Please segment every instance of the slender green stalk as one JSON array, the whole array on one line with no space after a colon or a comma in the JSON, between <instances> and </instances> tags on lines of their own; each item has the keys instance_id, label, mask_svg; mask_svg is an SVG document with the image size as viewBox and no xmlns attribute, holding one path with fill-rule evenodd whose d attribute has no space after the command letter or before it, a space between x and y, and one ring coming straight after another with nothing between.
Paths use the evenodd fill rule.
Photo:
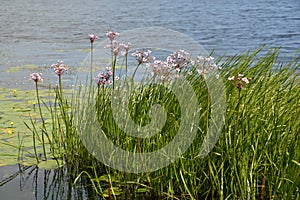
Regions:
<instances>
[{"instance_id":1,"label":"slender green stalk","mask_svg":"<svg viewBox=\"0 0 300 200\"><path fill-rule=\"evenodd\" d=\"M61 75L57 76L59 77L59 88L61 99L63 99L62 95L63 96L62 80Z\"/></svg>"},{"instance_id":2,"label":"slender green stalk","mask_svg":"<svg viewBox=\"0 0 300 200\"><path fill-rule=\"evenodd\" d=\"M113 89L114 89L115 75L116 64L117 56L114 56L112 65L113 75Z\"/></svg>"},{"instance_id":3,"label":"slender green stalk","mask_svg":"<svg viewBox=\"0 0 300 200\"><path fill-rule=\"evenodd\" d=\"M196 75L190 83L193 88L200 104L195 108L201 112L199 122L196 126L198 131L191 146L176 160L168 166L150 173L133 174L115 170L101 163L86 151L82 144L78 141L72 117L74 111L67 112L66 101L62 99L62 92L61 79L57 91L57 100L61 107L56 116L52 117L56 127L62 130L61 135L66 136L64 151L67 155L67 165L71 175L80 175L74 180L78 182L80 176L85 175L91 180L93 190L100 196L104 195L102 190L107 189L111 198L119 198L129 199L138 194L143 194L147 197L166 199L255 199L259 198L278 199L298 199L300 187L299 163L300 153L300 123L298 119L299 107L299 66L300 58L287 64L279 63L277 53L272 51L265 56L257 59L259 50L249 54L244 54L231 57L224 61L222 65L223 70L219 77L223 78L226 91L226 102L227 112L225 117L225 124L218 142L206 158L199 158L199 151L210 125L211 113L209 109L218 105L212 105L212 100L204 79ZM95 92L98 97L94 98L94 91L92 85L88 88L93 101L88 101L88 108L93 108L98 117L99 122L106 135L115 145L119 146L125 151L144 153L155 151L164 147L171 142L176 135L181 125L183 117L177 97L168 89L168 81L163 84L142 85L134 90L128 105L130 118L138 125L143 126L149 124L152 120L149 114L149 110L153 105L160 104L165 110L167 114L167 119L163 128L154 135L148 138L135 138L121 130L115 120L111 102L110 88L99 85ZM238 89L227 78L240 73L252 79L246 88ZM148 160L140 154L141 165L146 168ZM34 126L32 130L34 145L36 142L37 132ZM116 57L112 57L112 67L115 72ZM167 155L162 155L161 159L169 159ZM136 66L133 76L135 76L139 65ZM89 123L82 118L82 123ZM126 77L127 75L127 59L126 61ZM130 164L125 159L124 164Z\"/></svg>"},{"instance_id":4,"label":"slender green stalk","mask_svg":"<svg viewBox=\"0 0 300 200\"><path fill-rule=\"evenodd\" d=\"M47 131L46 132L45 122L41 108L40 98L39 94L38 83L39 82L35 81L36 94L38 103L39 111L41 117L42 123L42 143L44 156L47 161L47 156L45 148L45 142L44 135Z\"/></svg>"},{"instance_id":5,"label":"slender green stalk","mask_svg":"<svg viewBox=\"0 0 300 200\"><path fill-rule=\"evenodd\" d=\"M128 53L126 50L125 59L125 66L126 74L126 78L128 75Z\"/></svg>"},{"instance_id":6,"label":"slender green stalk","mask_svg":"<svg viewBox=\"0 0 300 200\"><path fill-rule=\"evenodd\" d=\"M137 71L137 70L141 64L139 63L135 69L134 73L133 74L132 79L134 79L135 75Z\"/></svg>"},{"instance_id":7,"label":"slender green stalk","mask_svg":"<svg viewBox=\"0 0 300 200\"><path fill-rule=\"evenodd\" d=\"M90 48L91 53L90 68L90 84L92 84L93 76L93 42L91 42L91 50Z\"/></svg>"}]
</instances>

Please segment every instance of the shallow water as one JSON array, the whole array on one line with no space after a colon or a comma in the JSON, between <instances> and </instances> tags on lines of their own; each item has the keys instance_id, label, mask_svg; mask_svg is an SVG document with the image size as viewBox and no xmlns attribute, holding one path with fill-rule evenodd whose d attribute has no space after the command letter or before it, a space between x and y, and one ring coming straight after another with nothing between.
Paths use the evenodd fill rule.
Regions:
<instances>
[{"instance_id":1,"label":"shallow water","mask_svg":"<svg viewBox=\"0 0 300 200\"><path fill-rule=\"evenodd\" d=\"M228 56L248 50L252 50L264 44L269 48L282 46L282 56L289 60L300 46L300 2L296 0L254 0L250 1L242 0L235 0L231 1L217 0L212 1L194 0L185 1L179 0L175 2L170 0L152 1L141 0L137 2L126 0L111 1L107 0L96 1L92 0L81 1L77 0L63 2L56 0L51 1L29 0L25 2L20 0L8 1L2 0L0 10L0 86L21 87L29 82L28 72L41 71L46 75L51 73L49 66L59 60L64 60L68 65L77 66L87 56L89 47L88 33L96 33L103 38L106 31L112 29L120 32L137 28L157 26L175 30L188 35L202 45L208 52L215 51L215 56L226 54ZM16 66L22 66L13 72L9 69ZM28 65L37 66L41 69L29 68ZM170 42L175 42L170 37Z\"/></svg>"}]
</instances>

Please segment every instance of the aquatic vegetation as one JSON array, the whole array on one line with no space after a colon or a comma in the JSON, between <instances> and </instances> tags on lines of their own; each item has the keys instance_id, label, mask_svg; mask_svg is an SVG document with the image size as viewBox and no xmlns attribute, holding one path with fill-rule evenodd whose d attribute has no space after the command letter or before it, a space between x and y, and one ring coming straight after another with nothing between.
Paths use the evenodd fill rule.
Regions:
<instances>
[{"instance_id":1,"label":"aquatic vegetation","mask_svg":"<svg viewBox=\"0 0 300 200\"><path fill-rule=\"evenodd\" d=\"M15 107L14 112L18 109L23 110L30 122L25 123L30 133L23 130L27 137L23 140L14 139L17 153L26 153L30 156L17 156L25 163L27 157L36 159L30 162L41 168L49 168L61 167L68 170L69 180L75 183L85 179L91 184L94 194L107 198L116 198L125 199L143 194L145 198L188 199L264 199L299 198L300 182L300 137L298 133L300 129L299 115L300 111L299 64L300 56L296 57L288 63L282 63L278 58L279 50L271 50L263 57L259 56L260 50L227 58L220 58L216 62L212 56L191 58L188 52L181 50L172 53L163 60L156 60L152 55L152 50L136 50L130 52L132 44L125 45L115 40L119 33L110 31L106 33L111 51L111 65L101 71L91 84L84 87L80 85L70 94L62 87L62 73L68 69L62 61L52 66L59 79L59 83L55 89L50 89L51 97L39 92L38 83L43 79L39 73L32 73L31 78L35 84L36 99L29 94L25 97L20 90L15 95L11 93L11 98L28 98L26 108ZM86 137L96 142L99 134L91 129L93 121L82 118L87 111L101 126L112 143L126 151L140 153L138 168L147 168L147 160L141 153L153 152L162 148L173 140L183 120L180 102L171 89L172 81L184 78L194 91L200 106L194 109L199 113L195 126L197 133L191 146L176 160L166 167L151 172L131 173L114 169L102 163L94 157L97 150L91 151L82 143L82 137ZM125 112L123 107L115 107L113 93L119 90L116 79L120 81L124 78L115 75L116 61L122 55L125 59L125 78L128 78L128 54L137 60L137 65L132 76L134 78L139 67L151 68L151 74L145 78L144 84L137 85L130 79L124 79L129 84L134 85L127 110L134 124L144 128L155 121L155 111L161 115L159 119L164 122L163 127L155 126L159 131L149 137L139 137L127 134L114 117L114 111ZM210 92L205 81L212 71L217 71L211 81L224 80L226 95L226 108L225 125L222 130L222 134L212 151L204 158L199 156L200 147L207 133L212 111L211 107L216 106L210 98ZM0 118L1 138L0 148L15 135L18 128L22 123L14 118ZM91 73L93 69L92 46L97 36L90 34L91 50ZM80 135L78 120L89 132L85 135ZM84 102L84 110L79 110L80 102ZM135 134L142 134L139 127ZM3 88L1 95L7 94ZM9 107L17 106L10 102ZM166 156L158 159L171 159ZM151 108L159 104L162 107ZM115 152L109 152L112 158ZM14 146L11 142L6 146ZM32 148L28 150L28 144Z\"/></svg>"},{"instance_id":2,"label":"aquatic vegetation","mask_svg":"<svg viewBox=\"0 0 300 200\"><path fill-rule=\"evenodd\" d=\"M35 157L33 149L32 133L28 132L28 130L23 122L29 120L31 116L34 122L40 123L39 118L36 112L35 101L35 90L18 90L16 96L8 94L13 93L8 89L0 88L0 98L1 102L0 107L0 147L1 151L0 162L0 166L10 165L19 163L23 164L26 163L29 157ZM48 99L49 97L49 91L42 90L40 93L41 98ZM37 154L43 153L41 148L37 148ZM46 110L43 110L45 117L48 117ZM41 146L40 140L36 146ZM35 162L29 162L32 164L36 164L36 160ZM50 121L46 120L46 124Z\"/></svg>"},{"instance_id":3,"label":"aquatic vegetation","mask_svg":"<svg viewBox=\"0 0 300 200\"><path fill-rule=\"evenodd\" d=\"M138 63L132 76L134 78L137 71L140 65L142 64L152 62L150 61L154 60L154 58L150 56L150 55L152 51L150 50L149 50L145 52L137 50L138 51L136 51L131 54L136 59Z\"/></svg>"},{"instance_id":4,"label":"aquatic vegetation","mask_svg":"<svg viewBox=\"0 0 300 200\"><path fill-rule=\"evenodd\" d=\"M94 34L89 34L90 43L91 45L90 49L91 57L90 72L90 78L92 82L93 65L93 57L94 45L94 41L98 39L98 36Z\"/></svg>"},{"instance_id":5,"label":"aquatic vegetation","mask_svg":"<svg viewBox=\"0 0 300 200\"><path fill-rule=\"evenodd\" d=\"M26 65L19 66L15 66L9 67L10 68L6 69L6 72L11 73L12 73L24 70L24 69L29 70L38 70L39 68L40 67L34 64L24 64Z\"/></svg>"}]
</instances>

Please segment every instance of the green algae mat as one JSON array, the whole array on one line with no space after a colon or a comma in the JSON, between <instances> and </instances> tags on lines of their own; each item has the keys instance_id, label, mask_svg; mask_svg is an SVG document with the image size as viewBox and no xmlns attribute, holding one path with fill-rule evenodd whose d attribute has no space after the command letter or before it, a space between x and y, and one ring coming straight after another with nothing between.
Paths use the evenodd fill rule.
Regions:
<instances>
[{"instance_id":1,"label":"green algae mat","mask_svg":"<svg viewBox=\"0 0 300 200\"><path fill-rule=\"evenodd\" d=\"M26 123L30 125L32 123L41 124L41 120L39 116L35 90L24 90L12 89L0 88L0 157L0 166L13 165L20 163L24 165L29 165L36 164L36 160L34 154L33 146L32 133L29 129L25 124ZM52 101L49 99L53 99L54 91L46 90L40 90L40 94L41 98L46 103ZM37 153L42 153L42 149L38 141ZM42 109L46 109L46 107L42 105ZM43 117L45 117L47 123L47 115Z\"/></svg>"}]
</instances>

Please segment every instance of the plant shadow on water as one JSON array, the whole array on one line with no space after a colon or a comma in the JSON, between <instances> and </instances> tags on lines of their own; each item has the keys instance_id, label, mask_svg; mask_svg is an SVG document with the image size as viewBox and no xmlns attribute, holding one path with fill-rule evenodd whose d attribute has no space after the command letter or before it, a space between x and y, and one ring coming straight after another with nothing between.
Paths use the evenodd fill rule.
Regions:
<instances>
[{"instance_id":1,"label":"plant shadow on water","mask_svg":"<svg viewBox=\"0 0 300 200\"><path fill-rule=\"evenodd\" d=\"M90 183L87 178L82 178L75 184L73 184L74 177L69 176L68 170L64 167L57 169L46 170L44 169L40 169L36 166L23 166L19 165L19 167L3 167L2 170L11 172L15 170L15 173L1 177L0 187L1 199L37 199L35 200L44 199L102 199L97 196Z\"/></svg>"}]
</instances>

